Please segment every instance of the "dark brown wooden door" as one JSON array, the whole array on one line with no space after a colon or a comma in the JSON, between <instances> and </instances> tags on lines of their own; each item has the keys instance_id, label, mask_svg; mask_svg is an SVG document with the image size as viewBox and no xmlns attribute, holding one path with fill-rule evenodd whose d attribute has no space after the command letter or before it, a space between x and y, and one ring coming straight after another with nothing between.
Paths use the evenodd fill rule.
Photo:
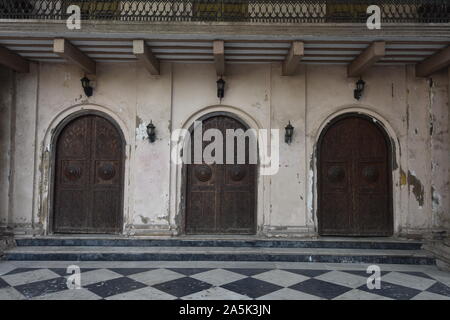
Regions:
<instances>
[{"instance_id":1,"label":"dark brown wooden door","mask_svg":"<svg viewBox=\"0 0 450 320\"><path fill-rule=\"evenodd\" d=\"M236 158L237 154L237 139L235 139L235 164L193 164L187 165L187 182L186 233L191 234L255 234L256 174L256 164L249 164L249 141L246 142L246 149L245 164L237 164ZM226 129L241 129L246 131L246 127L242 123L230 117L221 115L207 119L203 121L203 131L213 128L220 130L224 138L224 159L226 159ZM203 149L211 142L203 142ZM192 159L194 159L193 152L194 147L192 142Z\"/></svg>"},{"instance_id":2,"label":"dark brown wooden door","mask_svg":"<svg viewBox=\"0 0 450 320\"><path fill-rule=\"evenodd\" d=\"M61 131L56 143L55 189L54 196L53 231L57 233L119 233L122 228L123 161L124 157L124 148L121 135L112 123L103 117L96 115L85 115L77 118L68 123Z\"/></svg>"},{"instance_id":3,"label":"dark brown wooden door","mask_svg":"<svg viewBox=\"0 0 450 320\"><path fill-rule=\"evenodd\" d=\"M387 236L392 235L393 229L391 196L390 151L388 140L383 130L373 120L360 116L349 116L338 119L326 128L319 142L318 166L319 178L319 209L318 213L319 225L319 234L324 235L365 236Z\"/></svg>"}]
</instances>

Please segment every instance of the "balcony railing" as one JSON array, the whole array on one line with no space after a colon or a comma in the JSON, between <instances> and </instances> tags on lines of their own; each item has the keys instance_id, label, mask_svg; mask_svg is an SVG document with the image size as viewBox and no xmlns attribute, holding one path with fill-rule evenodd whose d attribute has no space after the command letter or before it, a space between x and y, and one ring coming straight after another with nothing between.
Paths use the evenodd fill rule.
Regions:
<instances>
[{"instance_id":1,"label":"balcony railing","mask_svg":"<svg viewBox=\"0 0 450 320\"><path fill-rule=\"evenodd\" d=\"M105 20L157 22L198 21L276 23L358 23L365 22L368 16L366 10L369 5L379 5L383 23L450 23L450 0L358 0L354 1L334 0L187 0L162 0L156 1L146 0L142 1L132 0L125 1L113 0L0 0L0 19L30 19L63 20L70 16L67 12L69 5L79 5L83 20Z\"/></svg>"}]
</instances>

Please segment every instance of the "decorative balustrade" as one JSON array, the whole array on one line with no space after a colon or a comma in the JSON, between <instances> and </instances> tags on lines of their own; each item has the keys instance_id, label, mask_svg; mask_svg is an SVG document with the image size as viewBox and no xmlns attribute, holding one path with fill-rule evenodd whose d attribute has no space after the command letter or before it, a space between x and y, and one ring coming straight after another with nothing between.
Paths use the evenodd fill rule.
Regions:
<instances>
[{"instance_id":1,"label":"decorative balustrade","mask_svg":"<svg viewBox=\"0 0 450 320\"><path fill-rule=\"evenodd\" d=\"M161 22L197 21L275 23L358 23L366 21L368 15L366 11L368 6L377 5L381 8L382 22L387 23L450 23L450 1L446 0L358 0L354 1L332 0L188 0L162 0L156 1L146 0L142 1L132 0L119 1L118 0L0 0L0 19L29 19L60 20L65 19L70 15L66 12L70 5L78 5L81 9L82 19L89 20L104 20Z\"/></svg>"}]
</instances>

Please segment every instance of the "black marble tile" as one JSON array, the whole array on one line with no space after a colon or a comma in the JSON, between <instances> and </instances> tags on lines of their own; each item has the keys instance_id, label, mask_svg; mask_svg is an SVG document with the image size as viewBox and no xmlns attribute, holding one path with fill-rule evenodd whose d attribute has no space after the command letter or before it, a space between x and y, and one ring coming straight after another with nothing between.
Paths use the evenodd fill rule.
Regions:
<instances>
[{"instance_id":1,"label":"black marble tile","mask_svg":"<svg viewBox=\"0 0 450 320\"><path fill-rule=\"evenodd\" d=\"M436 283L426 290L426 291L450 297L450 287L447 286L439 282Z\"/></svg>"},{"instance_id":2,"label":"black marble tile","mask_svg":"<svg viewBox=\"0 0 450 320\"><path fill-rule=\"evenodd\" d=\"M358 288L360 290L371 293L397 300L408 300L412 298L422 291L415 289L403 286L390 283L382 280L380 289L369 289L366 284Z\"/></svg>"},{"instance_id":3,"label":"black marble tile","mask_svg":"<svg viewBox=\"0 0 450 320\"><path fill-rule=\"evenodd\" d=\"M92 284L85 287L87 289L101 297L104 298L115 295L147 287L145 284L141 283L129 278L125 277L120 277L122 278L118 278L102 282Z\"/></svg>"},{"instance_id":4,"label":"black marble tile","mask_svg":"<svg viewBox=\"0 0 450 320\"><path fill-rule=\"evenodd\" d=\"M3 275L3 276L17 274L27 272L39 270L44 269L46 268L17 268L13 270Z\"/></svg>"},{"instance_id":5,"label":"black marble tile","mask_svg":"<svg viewBox=\"0 0 450 320\"><path fill-rule=\"evenodd\" d=\"M67 284L67 279L63 277L59 277L53 279L41 281L34 282L13 287L18 291L23 294L27 298L31 298L61 291L68 289Z\"/></svg>"},{"instance_id":6,"label":"black marble tile","mask_svg":"<svg viewBox=\"0 0 450 320\"><path fill-rule=\"evenodd\" d=\"M181 278L166 282L152 286L157 289L172 295L176 297L182 297L188 295L208 289L213 286L208 283L191 278L187 277Z\"/></svg>"},{"instance_id":7,"label":"black marble tile","mask_svg":"<svg viewBox=\"0 0 450 320\"><path fill-rule=\"evenodd\" d=\"M213 268L166 268L169 270L182 274L186 276L190 276L196 274L208 271L213 270Z\"/></svg>"},{"instance_id":8,"label":"black marble tile","mask_svg":"<svg viewBox=\"0 0 450 320\"><path fill-rule=\"evenodd\" d=\"M156 270L156 268L108 268L108 270L115 272L124 276L127 276L145 272L149 271Z\"/></svg>"},{"instance_id":9,"label":"black marble tile","mask_svg":"<svg viewBox=\"0 0 450 320\"><path fill-rule=\"evenodd\" d=\"M225 270L237 273L243 275L247 276L251 276L266 272L272 270L270 269L256 269L248 268L250 269L242 268L227 268L223 270Z\"/></svg>"},{"instance_id":10,"label":"black marble tile","mask_svg":"<svg viewBox=\"0 0 450 320\"><path fill-rule=\"evenodd\" d=\"M425 278L427 279L436 280L434 279L428 275L422 272L415 272L414 272L403 271L398 273L401 273L414 276L419 277Z\"/></svg>"},{"instance_id":11,"label":"black marble tile","mask_svg":"<svg viewBox=\"0 0 450 320\"><path fill-rule=\"evenodd\" d=\"M50 270L61 276L69 276L74 273L73 272L69 273L67 272L67 268L49 268L49 270ZM95 268L80 268L80 272L82 273L91 271L95 270L99 270Z\"/></svg>"},{"instance_id":12,"label":"black marble tile","mask_svg":"<svg viewBox=\"0 0 450 320\"><path fill-rule=\"evenodd\" d=\"M282 270L286 271L304 276L313 278L329 272L331 271L329 270L318 270L300 269L284 269Z\"/></svg>"},{"instance_id":13,"label":"black marble tile","mask_svg":"<svg viewBox=\"0 0 450 320\"><path fill-rule=\"evenodd\" d=\"M7 282L0 278L0 289L2 288L9 287L9 284Z\"/></svg>"},{"instance_id":14,"label":"black marble tile","mask_svg":"<svg viewBox=\"0 0 450 320\"><path fill-rule=\"evenodd\" d=\"M254 278L245 278L240 280L220 286L226 289L252 298L257 298L279 290L283 288L283 287Z\"/></svg>"},{"instance_id":15,"label":"black marble tile","mask_svg":"<svg viewBox=\"0 0 450 320\"><path fill-rule=\"evenodd\" d=\"M289 287L289 288L308 294L327 299L332 299L349 291L352 290L351 288L316 279L307 280Z\"/></svg>"},{"instance_id":16,"label":"black marble tile","mask_svg":"<svg viewBox=\"0 0 450 320\"><path fill-rule=\"evenodd\" d=\"M344 270L346 271L341 271L347 273L354 275L360 276L366 278L371 277L369 276L373 275L373 271L372 273L367 273L366 271L358 270ZM381 277L391 272L389 271L381 271Z\"/></svg>"}]
</instances>

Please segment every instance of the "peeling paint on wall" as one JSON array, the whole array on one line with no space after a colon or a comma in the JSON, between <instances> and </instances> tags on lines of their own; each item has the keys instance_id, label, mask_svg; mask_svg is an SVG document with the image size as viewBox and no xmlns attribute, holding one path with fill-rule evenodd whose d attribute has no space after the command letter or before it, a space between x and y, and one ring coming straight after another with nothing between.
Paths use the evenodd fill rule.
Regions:
<instances>
[{"instance_id":1,"label":"peeling paint on wall","mask_svg":"<svg viewBox=\"0 0 450 320\"><path fill-rule=\"evenodd\" d=\"M404 169L400 169L400 185L403 186L407 184L407 178L406 173L402 170Z\"/></svg>"},{"instance_id":2,"label":"peeling paint on wall","mask_svg":"<svg viewBox=\"0 0 450 320\"><path fill-rule=\"evenodd\" d=\"M138 216L140 217L143 224L148 224L150 219L141 215Z\"/></svg>"},{"instance_id":3,"label":"peeling paint on wall","mask_svg":"<svg viewBox=\"0 0 450 320\"><path fill-rule=\"evenodd\" d=\"M137 128L143 123L142 119L138 116L136 116L136 128Z\"/></svg>"},{"instance_id":4,"label":"peeling paint on wall","mask_svg":"<svg viewBox=\"0 0 450 320\"><path fill-rule=\"evenodd\" d=\"M424 203L424 187L420 180L419 180L413 172L409 171L408 172L408 183L410 187L410 191L412 186L412 192L414 195L420 207L422 207Z\"/></svg>"},{"instance_id":5,"label":"peeling paint on wall","mask_svg":"<svg viewBox=\"0 0 450 320\"><path fill-rule=\"evenodd\" d=\"M140 124L136 129L136 140L145 140L147 137L147 129L145 123L140 123Z\"/></svg>"},{"instance_id":6,"label":"peeling paint on wall","mask_svg":"<svg viewBox=\"0 0 450 320\"><path fill-rule=\"evenodd\" d=\"M390 140L391 148L392 149L391 152L392 160L391 158L392 164L392 169L393 171L397 170L399 166L398 165L397 161L396 146L394 139L391 136ZM383 127L383 128L387 134L388 131L386 129L386 128Z\"/></svg>"},{"instance_id":7,"label":"peeling paint on wall","mask_svg":"<svg viewBox=\"0 0 450 320\"><path fill-rule=\"evenodd\" d=\"M437 192L436 191L434 187L431 188L432 196L432 207L434 211L437 211L439 207L441 200L441 195Z\"/></svg>"}]
</instances>

